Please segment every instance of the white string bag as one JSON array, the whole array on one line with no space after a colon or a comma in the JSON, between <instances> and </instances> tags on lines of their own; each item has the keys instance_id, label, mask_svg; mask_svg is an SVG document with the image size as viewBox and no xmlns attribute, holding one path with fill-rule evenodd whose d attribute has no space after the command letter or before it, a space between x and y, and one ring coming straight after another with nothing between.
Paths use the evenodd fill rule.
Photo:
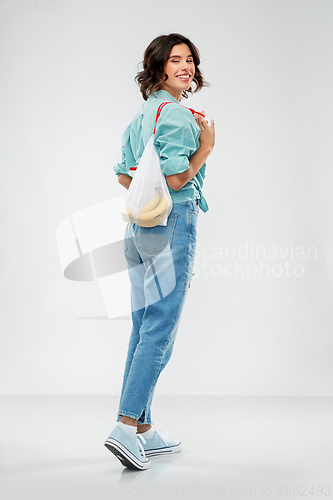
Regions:
<instances>
[{"instance_id":1,"label":"white string bag","mask_svg":"<svg viewBox=\"0 0 333 500\"><path fill-rule=\"evenodd\" d=\"M134 223L142 227L154 227L159 225L163 226L167 226L167 221L173 205L165 177L162 173L160 163L160 159L155 149L154 142L157 121L162 109L168 102L164 102L158 107L153 134L146 145L126 195L125 202L126 207L121 214L124 221Z\"/></svg>"}]
</instances>

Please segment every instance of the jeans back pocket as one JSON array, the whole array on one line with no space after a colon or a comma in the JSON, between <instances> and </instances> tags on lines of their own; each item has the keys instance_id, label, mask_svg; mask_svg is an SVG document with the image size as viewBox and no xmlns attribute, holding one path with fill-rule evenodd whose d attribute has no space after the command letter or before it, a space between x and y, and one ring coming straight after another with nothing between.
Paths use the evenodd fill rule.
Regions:
<instances>
[{"instance_id":1,"label":"jeans back pocket","mask_svg":"<svg viewBox=\"0 0 333 500\"><path fill-rule=\"evenodd\" d=\"M173 213L168 216L167 226L157 226L150 228L145 228L140 226L136 226L136 231L135 238L138 251L153 256L163 252L169 251L171 249L172 239L178 215Z\"/></svg>"}]
</instances>

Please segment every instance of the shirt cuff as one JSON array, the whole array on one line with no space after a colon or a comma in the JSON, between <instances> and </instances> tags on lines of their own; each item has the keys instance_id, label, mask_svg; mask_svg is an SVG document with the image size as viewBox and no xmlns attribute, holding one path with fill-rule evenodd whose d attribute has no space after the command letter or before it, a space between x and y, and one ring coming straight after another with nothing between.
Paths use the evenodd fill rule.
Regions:
<instances>
[{"instance_id":1,"label":"shirt cuff","mask_svg":"<svg viewBox=\"0 0 333 500\"><path fill-rule=\"evenodd\" d=\"M121 174L123 174L127 175L131 177L133 177L133 175L135 171L127 171L126 166L121 163L120 164L116 164L114 167L114 171L117 176Z\"/></svg>"},{"instance_id":2,"label":"shirt cuff","mask_svg":"<svg viewBox=\"0 0 333 500\"><path fill-rule=\"evenodd\" d=\"M172 158L160 161L162 173L167 176L182 173L188 170L189 168L189 161L187 156L177 156Z\"/></svg>"}]
</instances>

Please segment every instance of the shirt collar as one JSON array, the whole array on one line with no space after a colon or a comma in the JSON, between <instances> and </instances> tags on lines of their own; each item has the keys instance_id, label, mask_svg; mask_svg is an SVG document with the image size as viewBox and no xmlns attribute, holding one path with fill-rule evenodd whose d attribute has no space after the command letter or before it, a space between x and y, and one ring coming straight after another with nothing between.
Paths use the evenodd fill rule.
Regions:
<instances>
[{"instance_id":1,"label":"shirt collar","mask_svg":"<svg viewBox=\"0 0 333 500\"><path fill-rule=\"evenodd\" d=\"M150 95L149 98L152 98L153 96L157 96L155 97L165 99L167 100L171 100L179 104L180 104L178 100L173 97L170 93L165 90L161 89L162 90L155 91L154 94Z\"/></svg>"}]
</instances>

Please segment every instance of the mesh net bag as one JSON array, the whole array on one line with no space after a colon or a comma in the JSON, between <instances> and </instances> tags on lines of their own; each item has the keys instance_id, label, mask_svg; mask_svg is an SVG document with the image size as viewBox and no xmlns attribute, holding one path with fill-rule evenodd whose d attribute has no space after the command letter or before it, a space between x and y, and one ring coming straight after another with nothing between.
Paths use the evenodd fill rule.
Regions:
<instances>
[{"instance_id":1,"label":"mesh net bag","mask_svg":"<svg viewBox=\"0 0 333 500\"><path fill-rule=\"evenodd\" d=\"M173 205L165 177L162 173L160 165L160 160L154 145L154 139L157 121L163 107L168 102L164 102L159 106L156 117L154 131L145 148L138 165L126 195L125 202L125 207L121 214L124 221L134 223L142 227L166 226L168 217L172 209Z\"/></svg>"}]
</instances>

